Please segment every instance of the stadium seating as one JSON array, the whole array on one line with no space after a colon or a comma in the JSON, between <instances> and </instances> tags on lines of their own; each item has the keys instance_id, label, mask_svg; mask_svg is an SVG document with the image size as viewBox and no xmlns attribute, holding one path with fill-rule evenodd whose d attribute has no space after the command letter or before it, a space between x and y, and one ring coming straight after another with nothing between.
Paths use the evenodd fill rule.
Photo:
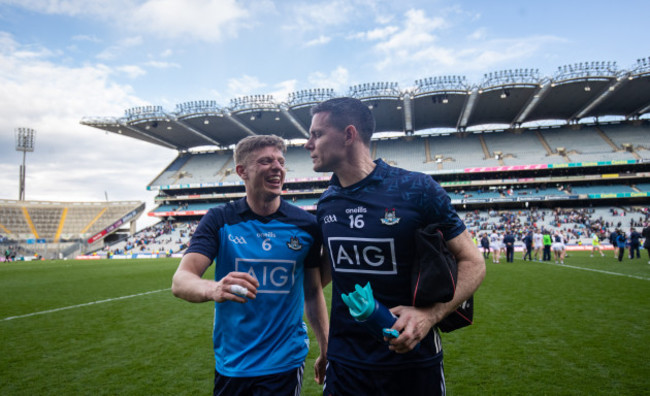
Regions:
<instances>
[{"instance_id":1,"label":"stadium seating","mask_svg":"<svg viewBox=\"0 0 650 396\"><path fill-rule=\"evenodd\" d=\"M637 154L644 159L650 159L650 127L642 125L616 124L608 124L600 126L600 128L619 148L623 148L623 144L630 144L634 147Z\"/></svg>"},{"instance_id":2,"label":"stadium seating","mask_svg":"<svg viewBox=\"0 0 650 396\"><path fill-rule=\"evenodd\" d=\"M635 192L631 187L621 184L615 185L603 185L581 186L572 186L572 192L578 194L604 194L629 193Z\"/></svg>"},{"instance_id":3,"label":"stadium seating","mask_svg":"<svg viewBox=\"0 0 650 396\"><path fill-rule=\"evenodd\" d=\"M425 147L424 140L420 138L400 139L395 138L393 139L383 139L375 142L375 157L383 159L397 166L409 169L421 169L425 164L427 159L425 151Z\"/></svg>"},{"instance_id":4,"label":"stadium seating","mask_svg":"<svg viewBox=\"0 0 650 396\"><path fill-rule=\"evenodd\" d=\"M79 240L87 238L106 228L124 216L142 206L142 202L132 201L104 202L68 202L16 201L0 200L0 223L7 232L8 236L16 240L39 239L49 242L68 239Z\"/></svg>"},{"instance_id":5,"label":"stadium seating","mask_svg":"<svg viewBox=\"0 0 650 396\"><path fill-rule=\"evenodd\" d=\"M285 155L286 165L287 171L286 176L286 180L290 180L312 178L319 176L324 176L327 174L319 174L313 171L313 166L309 154L301 144L297 146L289 146Z\"/></svg>"},{"instance_id":6,"label":"stadium seating","mask_svg":"<svg viewBox=\"0 0 650 396\"><path fill-rule=\"evenodd\" d=\"M556 161L548 157L548 156L543 146L536 135L533 131L525 131L524 133L518 134L503 132L484 134L483 137L489 152L493 155L497 150L503 154L503 161L504 165L544 164Z\"/></svg>"}]
</instances>

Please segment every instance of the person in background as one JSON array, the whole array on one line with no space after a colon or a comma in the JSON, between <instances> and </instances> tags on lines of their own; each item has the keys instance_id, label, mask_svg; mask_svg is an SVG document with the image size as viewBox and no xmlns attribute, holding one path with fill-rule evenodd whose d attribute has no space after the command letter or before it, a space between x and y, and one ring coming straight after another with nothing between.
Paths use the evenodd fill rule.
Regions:
<instances>
[{"instance_id":1,"label":"person in background","mask_svg":"<svg viewBox=\"0 0 650 396\"><path fill-rule=\"evenodd\" d=\"M543 243L544 247L543 254L543 261L550 261L551 259L551 253L552 239L549 230L544 230L543 235Z\"/></svg>"},{"instance_id":2,"label":"person in background","mask_svg":"<svg viewBox=\"0 0 650 396\"><path fill-rule=\"evenodd\" d=\"M593 257L595 252L598 251L603 258L604 254L601 249L600 244L600 240L596 231L593 231L591 236L592 242L592 252L590 256Z\"/></svg>"},{"instance_id":3,"label":"person in background","mask_svg":"<svg viewBox=\"0 0 650 396\"><path fill-rule=\"evenodd\" d=\"M512 234L510 230L506 230L508 231L504 237L504 242L506 250L506 261L509 262L513 262L514 258L514 252L515 238L513 234Z\"/></svg>"},{"instance_id":4,"label":"person in background","mask_svg":"<svg viewBox=\"0 0 650 396\"><path fill-rule=\"evenodd\" d=\"M562 234L560 230L558 230L553 237L553 242L551 247L555 257L555 263L559 263L564 264L565 250L566 239Z\"/></svg>"},{"instance_id":5,"label":"person in background","mask_svg":"<svg viewBox=\"0 0 650 396\"><path fill-rule=\"evenodd\" d=\"M631 228L629 238L630 247L629 254L630 259L636 258L640 258L640 242L641 234L638 233L635 228Z\"/></svg>"},{"instance_id":6,"label":"person in background","mask_svg":"<svg viewBox=\"0 0 650 396\"><path fill-rule=\"evenodd\" d=\"M318 341L320 352L314 367L316 382L323 383L326 362L328 321L319 268L322 239L315 216L280 199L286 173L284 153L286 149L284 141L275 135L256 135L241 140L235 148L234 154L237 173L245 185L245 197L208 211L199 224L172 280L172 291L175 296L191 302L215 301L213 333L215 368L213 394L218 395L291 395L300 393L305 361L309 346L306 326L303 321L303 306ZM214 260L215 264L215 280L203 279L203 274Z\"/></svg>"},{"instance_id":7,"label":"person in background","mask_svg":"<svg viewBox=\"0 0 650 396\"><path fill-rule=\"evenodd\" d=\"M309 151L315 172L334 172L329 186L317 204L317 218L323 234L325 254L330 263L325 279L332 279L332 299L328 359L324 395L442 395L446 393L441 339L435 325L475 293L485 275L485 263L444 189L428 175L391 166L380 159L373 162L370 151L371 137L375 128L375 120L368 106L355 98L334 98L321 103L312 108L310 135L305 147ZM411 284L411 271L416 252L415 237L416 230L431 224L439 224L441 233L458 264L458 275L454 298L449 302L420 308L412 307ZM397 338L381 340L371 337L364 326L353 319L341 296L355 291L355 285L363 286L371 284L375 299L390 309L398 319L391 328L399 333Z\"/></svg>"},{"instance_id":8,"label":"person in background","mask_svg":"<svg viewBox=\"0 0 650 396\"><path fill-rule=\"evenodd\" d=\"M542 260L543 246L543 235L537 227L534 231L533 236L534 261L540 261Z\"/></svg>"},{"instance_id":9,"label":"person in background","mask_svg":"<svg viewBox=\"0 0 650 396\"><path fill-rule=\"evenodd\" d=\"M492 262L495 263L499 263L501 254L501 244L499 235L496 230L493 230L491 234L490 235L490 247L492 251Z\"/></svg>"},{"instance_id":10,"label":"person in background","mask_svg":"<svg viewBox=\"0 0 650 396\"><path fill-rule=\"evenodd\" d=\"M643 247L647 250L649 259L650 257L650 223L645 223L645 227L642 231L642 235L644 239ZM647 263L650 264L650 259Z\"/></svg>"},{"instance_id":11,"label":"person in background","mask_svg":"<svg viewBox=\"0 0 650 396\"><path fill-rule=\"evenodd\" d=\"M621 230L617 228L616 233L615 240L616 246L618 249L618 261L621 262L625 253L627 240L625 233Z\"/></svg>"},{"instance_id":12,"label":"person in background","mask_svg":"<svg viewBox=\"0 0 650 396\"><path fill-rule=\"evenodd\" d=\"M523 259L525 262L526 260L527 256L529 261L532 261L533 242L533 238L532 231L528 231L524 237L523 240L525 248Z\"/></svg>"},{"instance_id":13,"label":"person in background","mask_svg":"<svg viewBox=\"0 0 650 396\"><path fill-rule=\"evenodd\" d=\"M618 229L614 229L610 235L609 238L610 242L612 245L614 249L614 258L618 258L619 252L619 247L617 241L618 233Z\"/></svg>"},{"instance_id":14,"label":"person in background","mask_svg":"<svg viewBox=\"0 0 650 396\"><path fill-rule=\"evenodd\" d=\"M481 239L481 246L483 249L483 255L484 259L488 259L490 254L490 242L488 237L486 233L483 233Z\"/></svg>"}]
</instances>

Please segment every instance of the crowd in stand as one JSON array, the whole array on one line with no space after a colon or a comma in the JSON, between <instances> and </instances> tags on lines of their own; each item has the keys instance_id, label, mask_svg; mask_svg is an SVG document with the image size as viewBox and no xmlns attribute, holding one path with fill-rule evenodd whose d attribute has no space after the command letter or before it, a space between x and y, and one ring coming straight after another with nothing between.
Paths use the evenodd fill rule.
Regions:
<instances>
[{"instance_id":1,"label":"crowd in stand","mask_svg":"<svg viewBox=\"0 0 650 396\"><path fill-rule=\"evenodd\" d=\"M566 244L582 245L585 240L592 246L592 257L597 252L602 256L601 244L607 241L613 246L615 256L620 262L627 251L628 258L640 258L643 237L646 241L643 247L650 248L650 210L646 207L629 209L629 222L627 219L628 211L613 208L609 209L610 217L608 221L601 216L596 217L596 212L593 208L541 210L497 211L492 210L487 212L473 211L465 214L465 222L473 235L475 243L483 252L485 259L491 258L493 263L499 263L503 254L508 262L512 260L516 243L523 248L523 259L545 261L551 260L550 252L552 249L556 262L563 263L566 252ZM622 218L616 222L610 219Z\"/></svg>"},{"instance_id":2,"label":"crowd in stand","mask_svg":"<svg viewBox=\"0 0 650 396\"><path fill-rule=\"evenodd\" d=\"M496 234L500 244L506 235L511 234L517 246L526 248L526 237L537 231L543 235L548 234L553 238L556 234L561 236L564 243L579 245L586 243L591 244L595 236L600 243L610 244L615 248L622 244L625 251L639 247L645 237L640 234L650 222L650 209L645 208L629 208L625 210L614 208L609 209L610 216L606 219L591 208L567 209L563 208L549 209L504 210L500 211L491 210L487 212L476 210L464 213L464 222L475 238L475 242L480 248L482 236L491 237ZM135 234L127 239L104 247L98 254L108 256L137 253L166 254L182 253L188 246L191 237L199 221L175 223L171 221L162 221ZM15 260L19 255L20 246L10 246L4 244L0 260L6 261ZM497 245L493 243L486 251L490 252ZM625 236L623 242L616 240L619 235Z\"/></svg>"},{"instance_id":3,"label":"crowd in stand","mask_svg":"<svg viewBox=\"0 0 650 396\"><path fill-rule=\"evenodd\" d=\"M157 254L164 253L168 255L180 252L187 248L190 239L199 221L188 223L174 223L170 221L162 221L137 233L130 237L125 241L121 241L111 246L104 247L103 251L108 256L137 253L148 253Z\"/></svg>"}]
</instances>

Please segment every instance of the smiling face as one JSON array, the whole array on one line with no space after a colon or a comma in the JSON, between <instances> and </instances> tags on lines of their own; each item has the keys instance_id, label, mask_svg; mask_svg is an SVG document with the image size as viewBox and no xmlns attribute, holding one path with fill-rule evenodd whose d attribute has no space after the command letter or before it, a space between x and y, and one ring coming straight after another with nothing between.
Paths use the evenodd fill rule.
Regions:
<instances>
[{"instance_id":1,"label":"smiling face","mask_svg":"<svg viewBox=\"0 0 650 396\"><path fill-rule=\"evenodd\" d=\"M282 151L274 146L269 146L256 150L248 154L243 164L237 165L236 170L239 175L245 183L247 195L254 199L261 199L264 201L269 201L280 196L286 173L285 164L285 159Z\"/></svg>"},{"instance_id":2,"label":"smiling face","mask_svg":"<svg viewBox=\"0 0 650 396\"><path fill-rule=\"evenodd\" d=\"M345 153L345 136L344 132L332 125L329 121L330 112L320 112L313 115L310 130L310 136L304 147L310 152L313 164L313 170L317 172L335 172L337 167L343 160Z\"/></svg>"}]
</instances>

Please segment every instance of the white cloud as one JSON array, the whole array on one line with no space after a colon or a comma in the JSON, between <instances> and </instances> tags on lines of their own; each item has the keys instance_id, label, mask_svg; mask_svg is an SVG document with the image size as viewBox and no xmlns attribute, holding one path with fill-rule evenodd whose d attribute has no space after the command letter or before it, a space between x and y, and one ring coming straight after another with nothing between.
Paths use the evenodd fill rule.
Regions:
<instances>
[{"instance_id":1,"label":"white cloud","mask_svg":"<svg viewBox=\"0 0 650 396\"><path fill-rule=\"evenodd\" d=\"M146 184L176 156L175 152L121 136L106 133L79 123L83 116L104 115L120 115L125 108L148 104L133 95L131 87L113 82L115 70L101 64L70 67L55 64L50 58L50 52L41 48L26 48L7 34L0 36L0 52L0 183L3 187L0 193L1 198L16 199L18 194L18 166L22 161L22 155L14 150L14 128L27 127L36 130L35 151L27 154L27 179L26 198L34 200L104 200L104 191L108 191L109 199L153 201L153 194L145 191ZM21 55L27 52L32 53L27 57Z\"/></svg>"},{"instance_id":2,"label":"white cloud","mask_svg":"<svg viewBox=\"0 0 650 396\"><path fill-rule=\"evenodd\" d=\"M130 23L140 29L160 37L181 39L185 37L189 40L197 40L209 42L218 42L228 37L235 37L240 30L250 25L251 12L239 2L234 0L194 0L190 1L176 0L149 0L134 10Z\"/></svg>"},{"instance_id":3,"label":"white cloud","mask_svg":"<svg viewBox=\"0 0 650 396\"><path fill-rule=\"evenodd\" d=\"M487 30L484 28L481 28L477 29L468 36L469 39L472 40L481 40L486 38L487 34Z\"/></svg>"},{"instance_id":4,"label":"white cloud","mask_svg":"<svg viewBox=\"0 0 650 396\"><path fill-rule=\"evenodd\" d=\"M146 71L140 67L135 65L123 65L125 66L120 66L116 67L116 70L126 75L128 78L133 79L142 76L146 74Z\"/></svg>"},{"instance_id":5,"label":"white cloud","mask_svg":"<svg viewBox=\"0 0 650 396\"><path fill-rule=\"evenodd\" d=\"M348 70L342 66L338 66L336 69L332 70L328 75L321 72L314 72L309 75L308 80L310 87L315 88L331 88L338 92L342 93L349 87L350 79Z\"/></svg>"},{"instance_id":6,"label":"white cloud","mask_svg":"<svg viewBox=\"0 0 650 396\"><path fill-rule=\"evenodd\" d=\"M301 32L319 30L329 27L341 25L348 23L355 10L354 6L350 1L340 0L334 0L315 3L311 2L299 3L292 6L292 12L293 16L290 18L291 24L286 24L282 27L287 30Z\"/></svg>"},{"instance_id":7,"label":"white cloud","mask_svg":"<svg viewBox=\"0 0 650 396\"><path fill-rule=\"evenodd\" d=\"M297 84L297 80L293 79L291 80L283 81L274 85L274 90L270 93L274 98L278 102L282 102L287 100L289 93L294 92L298 89L296 89Z\"/></svg>"},{"instance_id":8,"label":"white cloud","mask_svg":"<svg viewBox=\"0 0 650 396\"><path fill-rule=\"evenodd\" d=\"M415 48L430 44L436 40L433 31L440 29L445 25L443 18L439 17L431 19L426 17L424 11L420 10L410 10L406 12L406 18L403 29L399 31L394 31L394 33L388 36L386 41L381 42L376 45L376 48L381 51L387 52L409 48Z\"/></svg>"},{"instance_id":9,"label":"white cloud","mask_svg":"<svg viewBox=\"0 0 650 396\"><path fill-rule=\"evenodd\" d=\"M94 0L92 1L84 0L4 0L3 3L25 8L32 11L48 14L74 16L83 15L102 16L108 18L115 17L116 14L121 14L135 5L135 0Z\"/></svg>"},{"instance_id":10,"label":"white cloud","mask_svg":"<svg viewBox=\"0 0 650 396\"><path fill-rule=\"evenodd\" d=\"M327 44L331 41L331 37L321 35L317 38L309 41L305 43L304 47L310 47Z\"/></svg>"},{"instance_id":11,"label":"white cloud","mask_svg":"<svg viewBox=\"0 0 650 396\"><path fill-rule=\"evenodd\" d=\"M93 35L74 35L72 38L73 41L80 41L85 42L98 43L102 41L97 37Z\"/></svg>"},{"instance_id":12,"label":"white cloud","mask_svg":"<svg viewBox=\"0 0 650 396\"><path fill-rule=\"evenodd\" d=\"M96 57L101 60L111 60L119 57L121 53L130 48L139 46L143 44L143 40L141 36L135 36L126 38L120 41L116 44L110 46L99 53Z\"/></svg>"},{"instance_id":13,"label":"white cloud","mask_svg":"<svg viewBox=\"0 0 650 396\"><path fill-rule=\"evenodd\" d=\"M249 27L253 22L252 14L257 13L267 15L274 11L274 4L269 0L238 1L234 0L155 0L81 0L2 0L7 4L46 14L74 16L87 16L101 20L131 31L137 34L151 34L155 36L170 39L179 39L198 40L208 42L217 42L229 37L235 37L240 30ZM106 59L114 51L108 51L99 59Z\"/></svg>"},{"instance_id":14,"label":"white cloud","mask_svg":"<svg viewBox=\"0 0 650 396\"><path fill-rule=\"evenodd\" d=\"M455 37L453 41L449 38L442 39L441 34L451 28L456 28L452 18L444 18L448 14L454 14L461 17L461 22L470 19L476 20L479 16L465 12L457 7L452 7L441 13L442 16L430 17L422 10L413 9L406 12L402 24L372 30L355 35L356 39L376 40L373 50L380 59L373 64L377 70L390 75L399 75L407 64L411 75L426 74L435 69L437 75L485 71L495 67L510 65L514 62L532 58L545 47L563 40L553 36L540 36L488 39L486 29L480 26L466 36Z\"/></svg>"},{"instance_id":15,"label":"white cloud","mask_svg":"<svg viewBox=\"0 0 650 396\"><path fill-rule=\"evenodd\" d=\"M355 39L360 39L373 41L374 40L382 40L388 38L399 30L399 28L395 26L387 26L382 28L378 28L365 32L360 32L355 34L350 38Z\"/></svg>"},{"instance_id":16,"label":"white cloud","mask_svg":"<svg viewBox=\"0 0 650 396\"><path fill-rule=\"evenodd\" d=\"M249 75L245 75L241 77L234 79L230 79L228 82L228 91L231 98L248 95L255 94L259 94L262 88L266 87L266 84L261 82L257 77L247 76Z\"/></svg>"},{"instance_id":17,"label":"white cloud","mask_svg":"<svg viewBox=\"0 0 650 396\"><path fill-rule=\"evenodd\" d=\"M160 61L156 61L152 60L145 63L145 65L153 68L160 69L181 68L181 65L177 63Z\"/></svg>"}]
</instances>

